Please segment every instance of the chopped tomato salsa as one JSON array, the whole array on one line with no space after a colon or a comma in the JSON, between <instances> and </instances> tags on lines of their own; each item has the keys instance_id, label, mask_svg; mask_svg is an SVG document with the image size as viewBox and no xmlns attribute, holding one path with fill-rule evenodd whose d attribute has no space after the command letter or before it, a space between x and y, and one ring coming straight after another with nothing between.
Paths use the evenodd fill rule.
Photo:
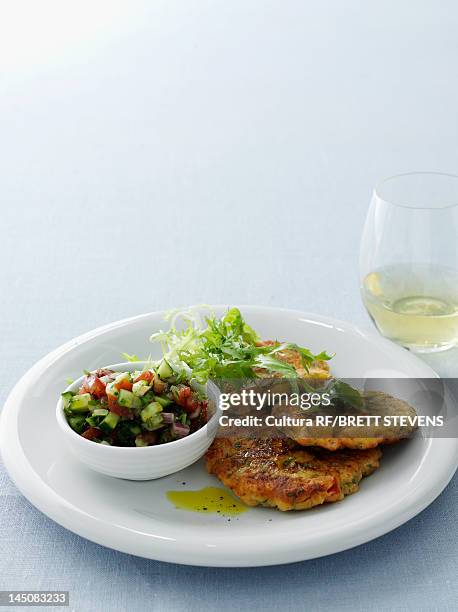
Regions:
<instances>
[{"instance_id":1,"label":"chopped tomato salsa","mask_svg":"<svg viewBox=\"0 0 458 612\"><path fill-rule=\"evenodd\" d=\"M77 391L67 391L62 394L64 411L70 427L84 438L100 444L123 446L146 446L167 443L193 433L205 425L207 421L207 400L197 393L190 385L183 381L183 374L174 372L171 366L164 360L155 368L146 368L141 371L132 371L119 372L105 368L87 373Z\"/></svg>"}]
</instances>

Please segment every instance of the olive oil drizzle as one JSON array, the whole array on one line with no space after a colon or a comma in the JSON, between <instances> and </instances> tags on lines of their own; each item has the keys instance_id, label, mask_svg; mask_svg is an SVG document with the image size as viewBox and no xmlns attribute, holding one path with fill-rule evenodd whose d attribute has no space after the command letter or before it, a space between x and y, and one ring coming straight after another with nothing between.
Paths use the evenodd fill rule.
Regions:
<instances>
[{"instance_id":1,"label":"olive oil drizzle","mask_svg":"<svg viewBox=\"0 0 458 612\"><path fill-rule=\"evenodd\" d=\"M210 486L199 490L189 491L168 491L166 494L167 498L177 509L182 510L200 513L216 513L225 516L233 516L245 512L249 508L224 489Z\"/></svg>"}]
</instances>

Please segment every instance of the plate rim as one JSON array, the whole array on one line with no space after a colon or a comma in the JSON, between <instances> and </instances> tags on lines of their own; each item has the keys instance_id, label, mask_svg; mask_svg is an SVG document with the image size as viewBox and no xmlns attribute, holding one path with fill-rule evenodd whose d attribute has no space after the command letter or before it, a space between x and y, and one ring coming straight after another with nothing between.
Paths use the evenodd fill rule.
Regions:
<instances>
[{"instance_id":1,"label":"plate rim","mask_svg":"<svg viewBox=\"0 0 458 612\"><path fill-rule=\"evenodd\" d=\"M439 439L450 444L446 448L448 461L443 463L442 475L420 495L420 491L401 508L397 508L402 500L393 505L399 510L396 514L391 508L390 519L377 522L357 531L349 530L337 546L334 542L318 543L310 549L302 549L297 545L305 543L298 537L294 547L289 543L288 548L261 545L257 539L255 549L257 558L235 559L234 552L225 559L220 554L215 556L216 546L209 551L206 544L195 550L196 542L189 538L193 545L183 548L171 546L160 536L135 532L136 538L132 538L132 528L113 525L87 513L64 499L36 472L23 451L15 424L15 409L25 394L28 384L36 375L72 349L106 332L152 317L158 317L167 312L163 310L136 315L97 327L64 343L40 359L20 378L7 397L0 418L0 449L5 468L20 492L39 510L58 524L78 535L96 543L125 553L156 560L187 565L223 567L246 567L265 566L296 562L319 557L349 549L381 536L405 523L427 507L445 488L455 473L458 463L458 440L450 438ZM437 373L428 365L401 347L372 332L368 332L349 322L300 310L267 306L239 305L242 311L267 311L271 314L283 314L319 323L326 323L358 335L401 355L425 372L424 376L438 378ZM149 548L140 546L139 534L153 545ZM424 456L432 451L434 439L430 439ZM228 305L213 305L214 310L225 309ZM223 537L219 545L227 545L227 537ZM86 521L75 520L85 514ZM98 533L103 523L104 529L102 535ZM447 455L441 448L442 459Z\"/></svg>"}]
</instances>

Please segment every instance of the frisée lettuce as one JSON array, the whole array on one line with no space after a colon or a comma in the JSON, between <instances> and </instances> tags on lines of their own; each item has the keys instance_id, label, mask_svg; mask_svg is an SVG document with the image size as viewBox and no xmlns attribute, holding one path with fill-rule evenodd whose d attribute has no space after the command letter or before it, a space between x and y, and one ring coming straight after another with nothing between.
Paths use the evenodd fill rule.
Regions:
<instances>
[{"instance_id":1,"label":"fris\u00e9e lettuce","mask_svg":"<svg viewBox=\"0 0 458 612\"><path fill-rule=\"evenodd\" d=\"M303 366L307 370L314 361L332 359L325 351L315 355L308 349L289 342L262 343L258 335L244 320L238 307L229 309L221 318L217 318L212 311L202 320L201 316L202 308L192 308L186 310L169 312L166 318L170 324L168 331L160 331L152 335L150 340L161 344L165 359L169 362L185 366L191 371L192 377L202 384L211 379L239 379L256 378L259 370L293 379L298 376L296 369L291 365L277 358L278 353L287 349L293 349L300 354Z\"/></svg>"}]
</instances>

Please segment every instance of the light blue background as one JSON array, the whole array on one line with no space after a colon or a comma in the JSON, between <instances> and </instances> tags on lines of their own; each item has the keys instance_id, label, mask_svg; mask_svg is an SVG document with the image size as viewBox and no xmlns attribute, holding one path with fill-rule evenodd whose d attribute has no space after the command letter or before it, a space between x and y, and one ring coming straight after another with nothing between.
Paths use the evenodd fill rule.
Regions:
<instances>
[{"instance_id":1,"label":"light blue background","mask_svg":"<svg viewBox=\"0 0 458 612\"><path fill-rule=\"evenodd\" d=\"M1 324L2 401L18 377L42 355L68 339L100 324L138 313L190 303L251 303L305 309L370 326L358 294L358 244L371 190L378 177L418 169L457 171L458 91L456 75L458 11L454 1L306 1L216 0L59 3L47 0L40 3L11 3L0 15L0 178L2 283ZM457 610L457 479L427 510L394 532L351 551L290 566L242 570L181 567L127 556L92 544L64 530L33 509L0 470L0 589L69 589L73 610L225 610L254 608L268 610ZM457 352L431 360L442 375L457 375Z\"/></svg>"}]
</instances>

